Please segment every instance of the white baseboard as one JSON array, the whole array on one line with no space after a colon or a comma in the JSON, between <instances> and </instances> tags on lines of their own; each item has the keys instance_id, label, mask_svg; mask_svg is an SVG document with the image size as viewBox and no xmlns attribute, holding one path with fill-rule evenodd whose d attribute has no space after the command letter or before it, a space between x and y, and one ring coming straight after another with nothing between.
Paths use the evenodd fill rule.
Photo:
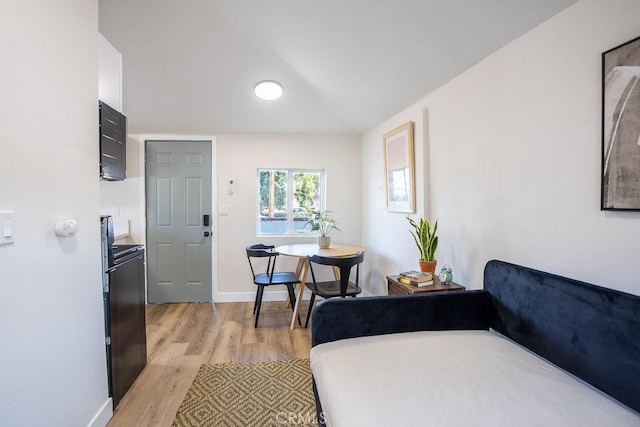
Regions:
<instances>
[{"instance_id":1,"label":"white baseboard","mask_svg":"<svg viewBox=\"0 0 640 427\"><path fill-rule=\"evenodd\" d=\"M113 409L112 398L109 397L93 418L89 423L87 427L105 427L112 417L113 415Z\"/></svg>"},{"instance_id":2,"label":"white baseboard","mask_svg":"<svg viewBox=\"0 0 640 427\"><path fill-rule=\"evenodd\" d=\"M219 292L214 295L214 303L219 302L219 303L228 302L254 302L256 296L255 292ZM263 295L262 301L286 301L288 298L288 294L285 289L284 291L265 291ZM305 292L303 295L303 300L308 300L311 294L309 290L305 288ZM296 290L296 299L298 294L298 290Z\"/></svg>"},{"instance_id":3,"label":"white baseboard","mask_svg":"<svg viewBox=\"0 0 640 427\"><path fill-rule=\"evenodd\" d=\"M214 294L214 303L219 302L219 303L230 302L255 302L255 292L223 292ZM288 298L288 293L285 291L265 291L263 295L263 301L286 301ZM303 296L303 300L310 300L311 292L306 288ZM366 291L365 290L361 296L375 296ZM298 290L296 290L296 298L298 295Z\"/></svg>"}]
</instances>

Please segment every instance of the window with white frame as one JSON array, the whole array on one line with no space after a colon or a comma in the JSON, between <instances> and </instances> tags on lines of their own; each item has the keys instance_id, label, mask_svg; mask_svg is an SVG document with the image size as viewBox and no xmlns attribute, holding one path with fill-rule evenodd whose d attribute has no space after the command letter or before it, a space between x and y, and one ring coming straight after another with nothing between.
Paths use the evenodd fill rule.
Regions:
<instances>
[{"instance_id":1,"label":"window with white frame","mask_svg":"<svg viewBox=\"0 0 640 427\"><path fill-rule=\"evenodd\" d=\"M320 211L324 208L324 170L280 169L258 169L258 206L257 235L289 235L310 232L311 226L306 223L313 213Z\"/></svg>"}]
</instances>

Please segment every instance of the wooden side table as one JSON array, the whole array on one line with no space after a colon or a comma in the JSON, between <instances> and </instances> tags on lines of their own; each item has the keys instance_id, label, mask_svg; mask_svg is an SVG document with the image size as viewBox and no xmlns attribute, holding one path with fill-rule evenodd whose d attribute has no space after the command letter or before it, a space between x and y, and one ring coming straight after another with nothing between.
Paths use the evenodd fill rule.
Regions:
<instances>
[{"instance_id":1,"label":"wooden side table","mask_svg":"<svg viewBox=\"0 0 640 427\"><path fill-rule=\"evenodd\" d=\"M391 276L386 276L388 288L388 295L397 295L416 294L425 292L448 291L460 291L465 290L465 287L453 282L446 284L441 283L438 277L434 275L434 283L431 285L421 287L405 284L398 281L398 275L389 275Z\"/></svg>"}]
</instances>

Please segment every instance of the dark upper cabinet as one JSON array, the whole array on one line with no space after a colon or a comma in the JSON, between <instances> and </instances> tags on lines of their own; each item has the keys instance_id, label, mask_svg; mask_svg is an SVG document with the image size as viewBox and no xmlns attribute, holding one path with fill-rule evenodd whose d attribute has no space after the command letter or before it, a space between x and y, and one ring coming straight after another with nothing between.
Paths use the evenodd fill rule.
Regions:
<instances>
[{"instance_id":1,"label":"dark upper cabinet","mask_svg":"<svg viewBox=\"0 0 640 427\"><path fill-rule=\"evenodd\" d=\"M100 151L100 176L101 180L118 181L126 179L126 117L122 114L105 103L100 100L99 105Z\"/></svg>"}]
</instances>

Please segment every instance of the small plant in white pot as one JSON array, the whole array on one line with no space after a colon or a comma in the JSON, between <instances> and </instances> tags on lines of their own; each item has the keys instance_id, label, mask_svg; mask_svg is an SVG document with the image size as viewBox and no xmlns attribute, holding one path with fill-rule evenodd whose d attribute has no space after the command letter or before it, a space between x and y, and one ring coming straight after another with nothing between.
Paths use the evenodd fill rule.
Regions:
<instances>
[{"instance_id":1,"label":"small plant in white pot","mask_svg":"<svg viewBox=\"0 0 640 427\"><path fill-rule=\"evenodd\" d=\"M330 245L330 238L329 233L333 230L341 231L339 230L337 221L333 218L332 219L333 212L328 210L315 212L305 225L311 224L311 231L319 231L318 243L320 248L328 248Z\"/></svg>"},{"instance_id":2,"label":"small plant in white pot","mask_svg":"<svg viewBox=\"0 0 640 427\"><path fill-rule=\"evenodd\" d=\"M435 258L435 254L438 245L437 228L438 224L436 220L432 228L427 220L423 218L419 218L417 222L407 215L407 219L413 230L409 230L420 253L420 257L419 262L421 271L426 272L434 273L436 268L437 262Z\"/></svg>"}]
</instances>

